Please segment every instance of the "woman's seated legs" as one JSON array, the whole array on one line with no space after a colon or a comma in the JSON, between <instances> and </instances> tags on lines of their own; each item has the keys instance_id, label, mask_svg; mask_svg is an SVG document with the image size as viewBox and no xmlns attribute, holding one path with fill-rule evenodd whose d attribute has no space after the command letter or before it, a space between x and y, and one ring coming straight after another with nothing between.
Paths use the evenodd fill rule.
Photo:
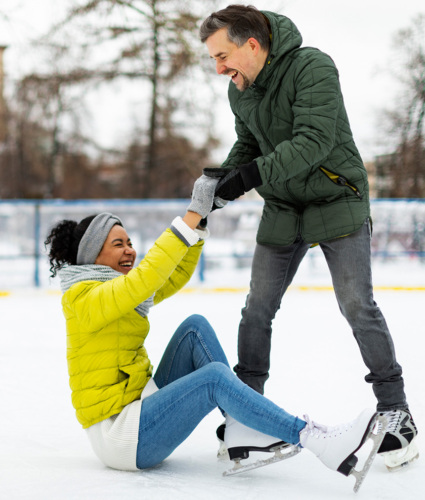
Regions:
<instances>
[{"instance_id":1,"label":"woman's seated legs","mask_svg":"<svg viewBox=\"0 0 425 500\"><path fill-rule=\"evenodd\" d=\"M299 431L305 427L305 422L287 413L269 400L251 389L237 378L226 364L214 361L167 385L143 401L140 418L139 439L137 454L137 467L142 468L151 467L159 463L172 453L176 447L187 438L203 418L215 408L218 407L244 424L266 434L274 436L284 441L295 444L299 443Z\"/></svg>"},{"instance_id":2,"label":"woman's seated legs","mask_svg":"<svg viewBox=\"0 0 425 500\"><path fill-rule=\"evenodd\" d=\"M203 316L194 314L190 316L182 322L175 332L168 345L164 353L154 376L155 383L160 388L164 387L170 383L214 361L217 361L229 366L226 356L211 325Z\"/></svg>"}]
</instances>

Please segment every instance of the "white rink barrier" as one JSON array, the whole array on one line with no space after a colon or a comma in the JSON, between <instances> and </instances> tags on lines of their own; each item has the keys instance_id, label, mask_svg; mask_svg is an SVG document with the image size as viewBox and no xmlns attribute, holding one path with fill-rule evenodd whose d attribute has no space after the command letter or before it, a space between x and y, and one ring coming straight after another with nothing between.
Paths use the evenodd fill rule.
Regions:
<instances>
[{"instance_id":1,"label":"white rink barrier","mask_svg":"<svg viewBox=\"0 0 425 500\"><path fill-rule=\"evenodd\" d=\"M80 220L86 216L104 211L115 213L122 219L140 258L142 257L175 216L184 214L190 200L0 200L0 290L33 286L45 288L51 286L44 241L51 227L62 219ZM260 221L263 205L261 201L238 200L229 204L222 210L217 210L210 215L208 223L211 233L201 261L195 283L206 285L220 271L224 271L231 283L225 283L224 288L234 287L233 276L243 275L241 281L246 285L249 281L249 269L255 245L256 230ZM371 208L373 224L372 253L374 261L391 263L404 259L425 263L425 200L394 200L383 199L371 201ZM320 251L314 249L307 254L312 267L320 255Z\"/></svg>"}]
</instances>

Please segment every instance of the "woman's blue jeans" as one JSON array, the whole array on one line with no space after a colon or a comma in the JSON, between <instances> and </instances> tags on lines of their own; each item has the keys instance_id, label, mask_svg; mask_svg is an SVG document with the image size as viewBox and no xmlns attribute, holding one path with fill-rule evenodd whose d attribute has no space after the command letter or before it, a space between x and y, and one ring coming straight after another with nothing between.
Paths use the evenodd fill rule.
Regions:
<instances>
[{"instance_id":1,"label":"woman's blue jeans","mask_svg":"<svg viewBox=\"0 0 425 500\"><path fill-rule=\"evenodd\" d=\"M217 407L245 425L284 441L294 444L299 444L299 433L305 426L305 422L289 414L239 380L229 367L228 361L212 327L205 318L199 315L193 315L186 319L177 329L166 349L154 377L159 390L144 400L141 408L137 454L137 467L141 469L152 467L161 462L173 452L191 433L205 416Z\"/></svg>"}]
</instances>

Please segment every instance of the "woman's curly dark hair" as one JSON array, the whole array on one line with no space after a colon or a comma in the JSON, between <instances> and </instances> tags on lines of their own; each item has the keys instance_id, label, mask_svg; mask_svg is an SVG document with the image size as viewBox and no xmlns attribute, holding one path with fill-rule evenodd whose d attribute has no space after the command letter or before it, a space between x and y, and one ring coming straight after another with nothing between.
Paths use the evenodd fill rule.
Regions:
<instances>
[{"instance_id":1,"label":"woman's curly dark hair","mask_svg":"<svg viewBox=\"0 0 425 500\"><path fill-rule=\"evenodd\" d=\"M91 215L78 223L72 220L63 220L53 227L45 242L45 247L50 246L49 257L51 277L55 277L58 271L66 265L76 265L78 249L79 244L83 236L89 225L97 215Z\"/></svg>"}]
</instances>

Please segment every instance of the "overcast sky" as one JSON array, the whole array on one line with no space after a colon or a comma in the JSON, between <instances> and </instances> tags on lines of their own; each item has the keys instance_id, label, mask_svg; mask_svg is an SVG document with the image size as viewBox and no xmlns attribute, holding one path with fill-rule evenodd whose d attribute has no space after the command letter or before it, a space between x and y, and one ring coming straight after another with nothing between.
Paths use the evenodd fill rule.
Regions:
<instances>
[{"instance_id":1,"label":"overcast sky","mask_svg":"<svg viewBox=\"0 0 425 500\"><path fill-rule=\"evenodd\" d=\"M397 99L397 82L387 73L391 63L392 39L397 31L410 25L414 17L421 13L425 14L424 0L406 0L399 2L392 0L358 0L354 1L334 0L253 0L249 2L260 9L276 11L290 17L302 34L305 46L314 46L329 54L334 60L339 70L344 97L357 144L365 160L382 151L376 144L377 136L376 127L378 110L392 105ZM0 12L10 12L13 4L13 24L0 19L0 44L10 45L5 54L5 71L10 77L15 78L31 64L26 43L28 39L42 33L45 28L59 13L63 0L0 0ZM224 156L234 141L233 118L225 98L227 77L216 77L222 79L223 103L216 107L220 116L217 129L224 145L215 156ZM117 109L109 108L109 117L101 119L101 123L117 123L112 117L114 113L128 114L134 102L117 99ZM111 133L105 125L99 125L99 139L107 142ZM232 2L227 1L218 3L218 8L223 8Z\"/></svg>"}]
</instances>

